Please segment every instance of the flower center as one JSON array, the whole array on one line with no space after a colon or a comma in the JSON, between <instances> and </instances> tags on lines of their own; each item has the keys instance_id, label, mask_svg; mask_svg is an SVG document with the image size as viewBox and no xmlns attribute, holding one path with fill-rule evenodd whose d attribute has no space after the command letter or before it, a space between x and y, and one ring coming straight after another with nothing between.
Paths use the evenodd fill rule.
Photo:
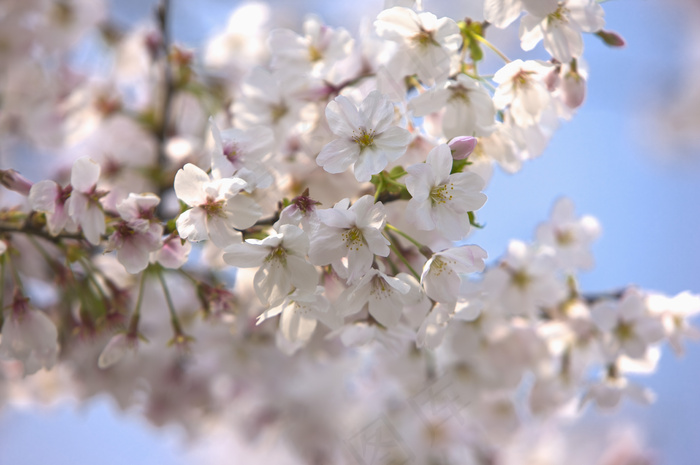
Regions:
<instances>
[{"instance_id":1,"label":"flower center","mask_svg":"<svg viewBox=\"0 0 700 465\"><path fill-rule=\"evenodd\" d=\"M271 251L265 259L266 262L276 261L285 266L286 262L287 252L285 248L278 246Z\"/></svg>"},{"instance_id":2,"label":"flower center","mask_svg":"<svg viewBox=\"0 0 700 465\"><path fill-rule=\"evenodd\" d=\"M556 240L559 245L564 246L570 245L575 242L575 238L572 232L566 229L562 230L557 229L555 233Z\"/></svg>"},{"instance_id":3,"label":"flower center","mask_svg":"<svg viewBox=\"0 0 700 465\"><path fill-rule=\"evenodd\" d=\"M512 273L511 277L511 281L518 289L525 290L532 279L530 275L524 270L517 270Z\"/></svg>"},{"instance_id":4,"label":"flower center","mask_svg":"<svg viewBox=\"0 0 700 465\"><path fill-rule=\"evenodd\" d=\"M364 246L364 241L362 233L360 229L356 227L351 228L342 233L343 240L344 240L347 248L352 249L359 251L360 247Z\"/></svg>"},{"instance_id":5,"label":"flower center","mask_svg":"<svg viewBox=\"0 0 700 465\"><path fill-rule=\"evenodd\" d=\"M411 40L420 47L425 48L431 45L438 45L434 39L432 33L421 28L420 32L412 37Z\"/></svg>"},{"instance_id":6,"label":"flower center","mask_svg":"<svg viewBox=\"0 0 700 465\"><path fill-rule=\"evenodd\" d=\"M283 103L272 105L270 109L271 113L272 123L278 123L288 112L288 107Z\"/></svg>"},{"instance_id":7,"label":"flower center","mask_svg":"<svg viewBox=\"0 0 700 465\"><path fill-rule=\"evenodd\" d=\"M562 2L560 2L557 9L552 13L547 16L548 25L554 22L558 22L567 23L568 21L567 17L570 11L564 6Z\"/></svg>"},{"instance_id":8,"label":"flower center","mask_svg":"<svg viewBox=\"0 0 700 465\"><path fill-rule=\"evenodd\" d=\"M361 150L373 145L375 135L375 131L368 131L364 128L359 128L359 134L354 134L352 138L358 145L360 145Z\"/></svg>"},{"instance_id":9,"label":"flower center","mask_svg":"<svg viewBox=\"0 0 700 465\"><path fill-rule=\"evenodd\" d=\"M430 192L430 196L431 202L433 206L437 204L444 204L453 199L452 192L454 188L452 183L448 184L442 184L433 188Z\"/></svg>"},{"instance_id":10,"label":"flower center","mask_svg":"<svg viewBox=\"0 0 700 465\"><path fill-rule=\"evenodd\" d=\"M315 62L320 61L323 57L322 53L314 46L313 45L309 45L308 50L309 54L309 58L311 62Z\"/></svg>"},{"instance_id":11,"label":"flower center","mask_svg":"<svg viewBox=\"0 0 700 465\"><path fill-rule=\"evenodd\" d=\"M208 197L206 203L199 206L206 212L208 217L217 216L222 217L226 216L223 211L223 206L226 200L221 200L215 201L212 197Z\"/></svg>"},{"instance_id":12,"label":"flower center","mask_svg":"<svg viewBox=\"0 0 700 465\"><path fill-rule=\"evenodd\" d=\"M618 339L622 341L630 339L634 336L634 328L632 324L625 322L620 321L614 330L614 332Z\"/></svg>"},{"instance_id":13,"label":"flower center","mask_svg":"<svg viewBox=\"0 0 700 465\"><path fill-rule=\"evenodd\" d=\"M430 273L437 277L443 273L452 274L452 269L449 265L450 261L444 259L439 255L434 258L431 264L430 269Z\"/></svg>"},{"instance_id":14,"label":"flower center","mask_svg":"<svg viewBox=\"0 0 700 465\"><path fill-rule=\"evenodd\" d=\"M233 164L235 164L237 158L239 154L238 153L237 147L234 143L231 142L224 144L223 150L223 154L227 160Z\"/></svg>"}]
</instances>

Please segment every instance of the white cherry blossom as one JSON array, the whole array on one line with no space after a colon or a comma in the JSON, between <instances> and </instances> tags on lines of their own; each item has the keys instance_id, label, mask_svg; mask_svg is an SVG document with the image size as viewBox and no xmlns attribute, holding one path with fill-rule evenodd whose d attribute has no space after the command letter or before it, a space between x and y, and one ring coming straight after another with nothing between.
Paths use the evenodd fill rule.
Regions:
<instances>
[{"instance_id":1,"label":"white cherry blossom","mask_svg":"<svg viewBox=\"0 0 700 465\"><path fill-rule=\"evenodd\" d=\"M410 290L410 285L398 277L391 277L373 267L355 284L347 289L338 299L336 305L341 313L345 316L357 313L366 305L371 316L384 327L392 327L398 324Z\"/></svg>"},{"instance_id":2,"label":"white cherry blossom","mask_svg":"<svg viewBox=\"0 0 700 465\"><path fill-rule=\"evenodd\" d=\"M425 92L409 102L409 109L413 109L414 116L421 117L445 108L444 114L442 118L442 130L445 137L449 139L461 136L485 136L491 134L495 128L495 120L496 112L493 100L486 89L477 81L463 74L459 74L455 80L448 80L443 84Z\"/></svg>"},{"instance_id":3,"label":"white cherry blossom","mask_svg":"<svg viewBox=\"0 0 700 465\"><path fill-rule=\"evenodd\" d=\"M563 63L568 63L573 59L581 56L583 52L583 43L582 32L592 33L602 29L604 25L604 12L601 6L594 0L565 0L557 3L550 9L543 14L533 12L523 17L520 27L520 36L522 48L527 51L532 50L542 39L545 47L552 57Z\"/></svg>"},{"instance_id":4,"label":"white cherry blossom","mask_svg":"<svg viewBox=\"0 0 700 465\"><path fill-rule=\"evenodd\" d=\"M178 231L181 237L196 242L209 239L218 247L225 248L234 243L240 242L242 236L233 228L244 229L253 225L261 217L261 209L252 198L242 192L246 186L246 182L238 178L230 178L213 180L201 169L195 165L188 163L175 174L174 185L175 193L179 199L192 208L180 214L176 223Z\"/></svg>"},{"instance_id":5,"label":"white cherry blossom","mask_svg":"<svg viewBox=\"0 0 700 465\"><path fill-rule=\"evenodd\" d=\"M416 74L420 80L429 83L446 79L451 71L453 59L462 43L462 39L457 24L450 18L437 18L434 14L427 12L417 13L409 8L399 7L393 7L380 13L375 22L375 27L378 35L382 38L399 43L400 48L396 55L400 63L397 67L397 71L406 75Z\"/></svg>"},{"instance_id":6,"label":"white cherry blossom","mask_svg":"<svg viewBox=\"0 0 700 465\"><path fill-rule=\"evenodd\" d=\"M233 266L245 268L254 267L259 267L254 279L254 288L261 302L266 306L278 306L295 288L302 294L314 293L318 282L318 273L313 265L306 260L309 244L308 235L295 225L281 225L278 231L261 240L249 239L242 243L229 246L223 256L224 261Z\"/></svg>"},{"instance_id":7,"label":"white cherry blossom","mask_svg":"<svg viewBox=\"0 0 700 465\"><path fill-rule=\"evenodd\" d=\"M382 202L374 203L372 196L367 195L362 197L350 206L350 199L343 199L330 209L318 210L319 227L313 234L309 251L309 259L316 265L325 265L332 264L334 268L343 268L342 259L347 256L348 281L352 282L361 277L370 267L375 255L386 257L390 254L389 241L381 234L386 222L386 215Z\"/></svg>"},{"instance_id":8,"label":"white cherry blossom","mask_svg":"<svg viewBox=\"0 0 700 465\"><path fill-rule=\"evenodd\" d=\"M521 126L535 125L539 123L545 110L553 106L553 98L549 90L545 79L553 67L537 61L531 61L513 60L495 73L493 80L499 84L495 92L493 99L497 108L504 109L508 106L515 123Z\"/></svg>"},{"instance_id":9,"label":"white cherry blossom","mask_svg":"<svg viewBox=\"0 0 700 465\"><path fill-rule=\"evenodd\" d=\"M436 229L447 238L451 240L458 240L465 236L470 230L469 212L477 210L485 204L486 197L481 191L484 187L484 181L476 173L466 172L450 174L453 160L449 146L442 144L429 152L426 163L413 165L405 168L409 174L405 180L407 189L412 197L407 206L407 211L418 229L429 230Z\"/></svg>"},{"instance_id":10,"label":"white cherry blossom","mask_svg":"<svg viewBox=\"0 0 700 465\"><path fill-rule=\"evenodd\" d=\"M75 161L71 173L71 180L72 192L66 203L70 217L76 224L80 225L87 240L94 245L98 245L106 229L104 212L100 200L104 193L98 191L96 186L101 172L100 165L88 158L81 158Z\"/></svg>"},{"instance_id":11,"label":"white cherry blossom","mask_svg":"<svg viewBox=\"0 0 700 465\"><path fill-rule=\"evenodd\" d=\"M338 96L326 107L326 116L330 129L338 138L324 146L316 159L317 163L330 173L342 173L352 166L356 179L360 182L370 181L372 175L381 172L389 162L394 161L404 154L411 139L410 133L405 129L392 125L394 118L394 106L380 91L371 91L358 108L345 96Z\"/></svg>"},{"instance_id":12,"label":"white cherry blossom","mask_svg":"<svg viewBox=\"0 0 700 465\"><path fill-rule=\"evenodd\" d=\"M451 248L435 253L424 265L421 277L421 282L428 296L435 301L448 303L457 301L462 280L460 275L484 270L485 265L484 261L487 257L487 252L477 245L465 245L459 247Z\"/></svg>"}]
</instances>

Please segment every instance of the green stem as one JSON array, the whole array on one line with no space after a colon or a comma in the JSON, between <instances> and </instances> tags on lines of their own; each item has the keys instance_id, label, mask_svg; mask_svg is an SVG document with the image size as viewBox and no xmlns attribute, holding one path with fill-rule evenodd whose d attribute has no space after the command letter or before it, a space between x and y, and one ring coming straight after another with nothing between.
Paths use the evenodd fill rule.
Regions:
<instances>
[{"instance_id":1,"label":"green stem","mask_svg":"<svg viewBox=\"0 0 700 465\"><path fill-rule=\"evenodd\" d=\"M146 278L146 271L142 272L138 295L136 305L133 313L130 320L128 332L129 336L135 336L138 332L138 326L140 318L140 310L143 298L145 284Z\"/></svg>"},{"instance_id":2,"label":"green stem","mask_svg":"<svg viewBox=\"0 0 700 465\"><path fill-rule=\"evenodd\" d=\"M503 60L508 64L512 61L503 53L489 41L482 36L477 34L471 34L475 39L483 44L489 48L499 56Z\"/></svg>"},{"instance_id":3,"label":"green stem","mask_svg":"<svg viewBox=\"0 0 700 465\"><path fill-rule=\"evenodd\" d=\"M389 237L390 243L389 247L391 251L399 258L414 276L420 282L420 276L415 270L404 256L398 249L391 240Z\"/></svg>"},{"instance_id":4,"label":"green stem","mask_svg":"<svg viewBox=\"0 0 700 465\"><path fill-rule=\"evenodd\" d=\"M423 248L423 244L422 244L401 230L397 228L392 225L387 223L385 226L385 228L395 232L403 237L409 241L416 246L419 250Z\"/></svg>"},{"instance_id":5,"label":"green stem","mask_svg":"<svg viewBox=\"0 0 700 465\"><path fill-rule=\"evenodd\" d=\"M179 320L175 311L171 296L163 275L162 271L160 267L156 268L156 273L161 284L164 294L169 311L171 320L171 324L176 335L179 336L184 334L181 327Z\"/></svg>"}]
</instances>

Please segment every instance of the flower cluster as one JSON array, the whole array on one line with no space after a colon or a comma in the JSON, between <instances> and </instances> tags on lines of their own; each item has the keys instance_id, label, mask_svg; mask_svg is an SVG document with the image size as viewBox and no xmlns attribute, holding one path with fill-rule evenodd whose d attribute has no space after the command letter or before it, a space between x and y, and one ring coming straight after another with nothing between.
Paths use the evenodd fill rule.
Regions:
<instances>
[{"instance_id":1,"label":"flower cluster","mask_svg":"<svg viewBox=\"0 0 700 465\"><path fill-rule=\"evenodd\" d=\"M608 409L625 397L648 403L653 394L630 380L626 374L655 368L659 344L666 341L679 353L687 339L698 335L687 319L700 310L700 298L688 293L671 298L631 287L607 295L580 291L575 274L594 266L590 248L601 232L593 216L577 217L572 200L560 198L532 244L513 240L501 258L489 260L486 249L470 243L494 165L512 174L542 152L562 120L571 118L585 96L582 32L605 37L602 6L592 0L543 1L483 0L485 22L440 18L421 9L420 2L390 1L364 33L356 37L313 16L305 20L302 34L284 29L267 30L268 9L260 4L247 4L232 15L229 30L212 39L201 54L169 42L168 9L159 10L158 25L116 34L103 23L103 41L115 66L113 74L46 81L33 67L14 66L29 49L49 66L101 17L87 1L9 0L0 17L0 29L21 28L0 38L1 140L23 137L16 127L28 126L27 143L49 125L63 156L36 184L12 170L3 171L0 182L23 197L21 206L0 210L0 277L1 335L0 402L4 401L2 383L32 383L16 376L54 367L57 386L87 397L108 391L124 409L141 401L146 417L157 425L178 421L195 433L206 415L254 436L279 425L302 462L346 463L342 442L382 410L410 438L421 463L465 463L467 457L498 456L497 444L517 431L523 388L528 385L526 409L535 416L553 415L590 402ZM468 404L466 425L457 426L438 418L410 419L391 406L438 379L449 379L456 398L444 402ZM541 41L551 60L511 60L486 39L486 26L506 28L519 18L521 47L528 52ZM17 88L32 83L51 98L13 103ZM491 75L482 74L480 65L489 52L505 62ZM37 18L19 21L30 9ZM43 294L37 282L51 284Z\"/></svg>"}]
</instances>

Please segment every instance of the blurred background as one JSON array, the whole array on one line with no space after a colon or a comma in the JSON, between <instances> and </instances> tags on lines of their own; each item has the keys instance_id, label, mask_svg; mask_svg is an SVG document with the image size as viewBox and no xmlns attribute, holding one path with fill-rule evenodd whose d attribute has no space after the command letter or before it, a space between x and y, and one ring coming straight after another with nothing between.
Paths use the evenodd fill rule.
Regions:
<instances>
[{"instance_id":1,"label":"blurred background","mask_svg":"<svg viewBox=\"0 0 700 465\"><path fill-rule=\"evenodd\" d=\"M695 0L658 2L633 0L605 0L606 28L621 33L628 45L623 49L610 49L595 37L586 37L584 57L590 68L588 99L571 122L564 123L543 155L512 176L497 172L486 192L489 200L477 219L487 227L473 235L470 241L484 247L494 259L502 253L511 238L530 240L537 224L547 218L553 201L564 194L574 200L578 213L596 216L603 226L603 237L594 245L597 267L580 278L585 291L607 291L631 284L672 295L685 290L700 291L700 94L700 7ZM118 412L110 399L102 398L81 406L68 401L43 409L16 406L0 412L0 465L146 464L177 465L206 463L212 440L187 444L179 428L154 429L137 415ZM626 403L615 416L589 411L583 424L593 429L612 421L633 425L648 445L656 451L660 464L697 465L700 447L700 344L690 344L685 358L678 359L664 352L657 373L640 381L657 393L658 401L649 408ZM382 8L382 0L356 0L349 2L272 0L272 24L298 30L306 13L316 13L332 26L342 26L356 35L362 16L373 19ZM225 29L229 13L242 3L229 0L171 1L174 40L193 48L201 47L210 36ZM140 0L111 0L110 13L118 25L131 26L152 20L156 2ZM440 16L482 18L468 0L424 0L424 8ZM507 53L519 45L514 35L493 35L493 42ZM531 56L545 58L541 43ZM89 51L80 59L91 60Z\"/></svg>"}]
</instances>

